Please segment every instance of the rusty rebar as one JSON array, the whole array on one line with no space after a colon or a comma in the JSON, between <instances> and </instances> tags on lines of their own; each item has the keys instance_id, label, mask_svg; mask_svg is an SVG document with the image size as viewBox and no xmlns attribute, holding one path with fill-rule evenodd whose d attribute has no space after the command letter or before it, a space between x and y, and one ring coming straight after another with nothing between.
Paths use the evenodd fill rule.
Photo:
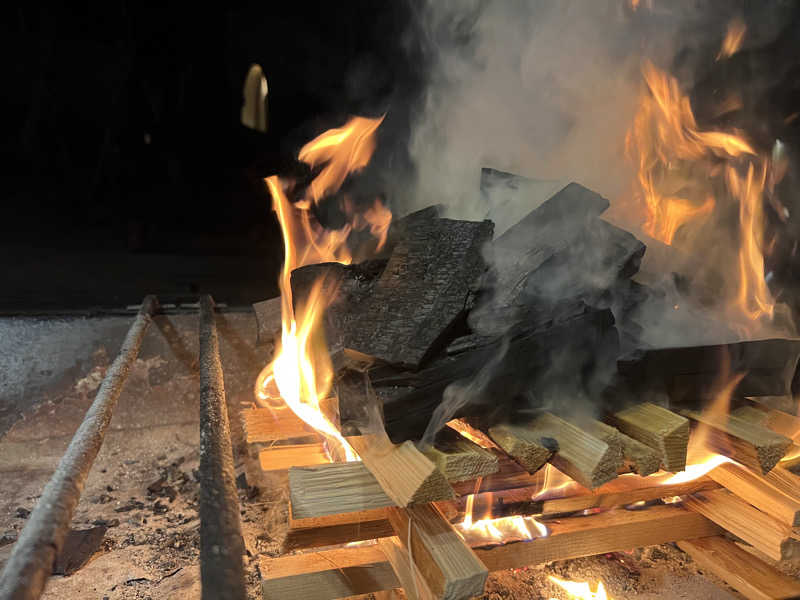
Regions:
<instances>
[{"instance_id":1,"label":"rusty rebar","mask_svg":"<svg viewBox=\"0 0 800 600\"><path fill-rule=\"evenodd\" d=\"M0 600L36 600L41 596L58 554L63 546L74 511L79 501L87 476L101 447L116 404L131 368L136 360L147 329L157 306L156 296L146 296L115 360L108 370L97 394L51 478L45 487L0 576Z\"/></svg>"},{"instance_id":2,"label":"rusty rebar","mask_svg":"<svg viewBox=\"0 0 800 600\"><path fill-rule=\"evenodd\" d=\"M200 547L202 600L246 600L243 559L244 545L242 538L238 498L235 483L235 474L222 368L220 359L213 298L205 294L200 300L199 348L200 378Z\"/></svg>"}]
</instances>

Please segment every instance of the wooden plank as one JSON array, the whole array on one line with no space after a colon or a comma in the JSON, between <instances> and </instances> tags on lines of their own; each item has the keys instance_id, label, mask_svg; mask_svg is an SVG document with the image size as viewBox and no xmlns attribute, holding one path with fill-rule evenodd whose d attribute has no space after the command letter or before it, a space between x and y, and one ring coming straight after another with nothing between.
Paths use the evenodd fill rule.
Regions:
<instances>
[{"instance_id":1,"label":"wooden plank","mask_svg":"<svg viewBox=\"0 0 800 600\"><path fill-rule=\"evenodd\" d=\"M719 466L708 473L709 477L746 502L791 527L800 526L800 489L794 490L794 494L784 493L785 487L773 484L767 477L757 475L748 469L732 463L727 463Z\"/></svg>"},{"instance_id":2,"label":"wooden plank","mask_svg":"<svg viewBox=\"0 0 800 600\"><path fill-rule=\"evenodd\" d=\"M399 582L381 549L375 545L338 549L304 554L292 555L262 560L259 564L262 581L262 592L264 600L284 600L292 598L307 600L328 600L401 587Z\"/></svg>"},{"instance_id":3,"label":"wooden plank","mask_svg":"<svg viewBox=\"0 0 800 600\"><path fill-rule=\"evenodd\" d=\"M705 537L719 533L719 528L707 519L680 506L674 505L662 505L639 511L613 510L588 517L575 517L546 523L551 535L522 543L476 549L476 553L490 571L518 568L530 565L609 552L627 550L643 546L659 544L698 537Z\"/></svg>"},{"instance_id":4,"label":"wooden plank","mask_svg":"<svg viewBox=\"0 0 800 600\"><path fill-rule=\"evenodd\" d=\"M371 517L363 512L395 505L363 463L358 462L334 463L315 466L293 468L289 470L290 501L292 518L296 525L307 527L315 526L314 518L343 513L362 513L362 518L367 520Z\"/></svg>"},{"instance_id":5,"label":"wooden plank","mask_svg":"<svg viewBox=\"0 0 800 600\"><path fill-rule=\"evenodd\" d=\"M683 502L688 508L701 514L753 546L774 560L790 559L800 555L800 544L793 537L792 528L752 506L726 490L717 490L691 495Z\"/></svg>"},{"instance_id":6,"label":"wooden plank","mask_svg":"<svg viewBox=\"0 0 800 600\"><path fill-rule=\"evenodd\" d=\"M659 406L648 402L632 406L613 415L610 419L611 423L624 433L659 452L663 466L667 471L678 472L685 469L689 435L689 421L685 418Z\"/></svg>"},{"instance_id":7,"label":"wooden plank","mask_svg":"<svg viewBox=\"0 0 800 600\"><path fill-rule=\"evenodd\" d=\"M435 597L419 571L413 563L401 541L395 536L378 540L378 545L383 551L402 586L407 600L433 600Z\"/></svg>"},{"instance_id":8,"label":"wooden plank","mask_svg":"<svg viewBox=\"0 0 800 600\"><path fill-rule=\"evenodd\" d=\"M241 411L246 443L262 443L291 438L303 437L315 434L315 430L294 414L286 405L277 409L259 408L245 409Z\"/></svg>"},{"instance_id":9,"label":"wooden plank","mask_svg":"<svg viewBox=\"0 0 800 600\"><path fill-rule=\"evenodd\" d=\"M286 470L296 466L307 466L328 464L330 461L322 442L314 443L274 446L259 451L258 456L262 471L277 471Z\"/></svg>"},{"instance_id":10,"label":"wooden plank","mask_svg":"<svg viewBox=\"0 0 800 600\"><path fill-rule=\"evenodd\" d=\"M791 444L791 440L766 428L730 415L716 415L700 413L696 411L684 410L682 414L707 427L706 443L710 448L743 464L762 474L768 473L783 457Z\"/></svg>"},{"instance_id":11,"label":"wooden plank","mask_svg":"<svg viewBox=\"0 0 800 600\"><path fill-rule=\"evenodd\" d=\"M397 506L408 506L412 504L431 502L455 497L455 493L443 475L430 460L421 453L412 442L408 441L398 445L392 444L385 435L368 435L348 439L353 447L361 457L364 464L374 476L388 497L392 499Z\"/></svg>"},{"instance_id":12,"label":"wooden plank","mask_svg":"<svg viewBox=\"0 0 800 600\"><path fill-rule=\"evenodd\" d=\"M499 467L497 456L467 439L450 427L444 427L436 436L434 446L430 446L423 450L423 454L431 460L442 473L449 482L471 480L489 475L498 471Z\"/></svg>"},{"instance_id":13,"label":"wooden plank","mask_svg":"<svg viewBox=\"0 0 800 600\"><path fill-rule=\"evenodd\" d=\"M652 476L646 479L635 475L624 475L594 490L589 490L577 484L561 491L562 497L548 497L532 500L541 491L544 479L540 471L536 476L538 483L531 487L476 494L473 498L475 514L492 514L499 517L511 514L530 515L547 515L571 513L596 508L608 509L666 497L682 496L706 490L719 489L719 484L706 477L687 482L675 484L665 483L666 476ZM290 529L287 536L286 547L293 549L323 546L390 536L394 534L384 508L293 520L293 507L290 507ZM436 502L437 506L451 523L458 523L464 520L466 512L466 497L451 501Z\"/></svg>"},{"instance_id":14,"label":"wooden plank","mask_svg":"<svg viewBox=\"0 0 800 600\"><path fill-rule=\"evenodd\" d=\"M800 445L796 442L800 441L800 417L795 416L769 407L762 404L754 403L754 404L737 408L731 414L736 417L760 426L765 427L794 441L788 450L784 458L800 456Z\"/></svg>"},{"instance_id":15,"label":"wooden plank","mask_svg":"<svg viewBox=\"0 0 800 600\"><path fill-rule=\"evenodd\" d=\"M642 546L717 535L720 528L701 515L677 505L652 507L639 511L614 510L586 517L573 517L547 523L551 535L529 541L476 549L475 553L490 571L518 568L552 561L625 550ZM343 550L327 551L313 554L291 555L272 559L262 558L259 564L262 574L270 579L262 584L285 595L264 596L268 598L310 598L314 600L326 600L375 591L378 584L384 589L392 589L400 585L394 572L389 576L375 568L380 565L391 571L390 562L383 558L381 563L373 545L344 549L344 555L332 554ZM371 567L372 575L365 584L362 577L334 577L335 573L349 573L362 566ZM299 578L305 575L316 578L306 587ZM312 596L302 595L307 589ZM342 582L349 584L343 590ZM317 577L318 572L325 577Z\"/></svg>"},{"instance_id":16,"label":"wooden plank","mask_svg":"<svg viewBox=\"0 0 800 600\"><path fill-rule=\"evenodd\" d=\"M800 599L800 582L785 575L773 567L740 548L733 542L723 537L711 537L680 541L676 544L704 569L714 574L736 590L749 600L783 600Z\"/></svg>"},{"instance_id":17,"label":"wooden plank","mask_svg":"<svg viewBox=\"0 0 800 600\"><path fill-rule=\"evenodd\" d=\"M388 509L388 518L398 538L430 590L433 598L444 600L454 600L471 597L482 593L488 574L487 570L463 539L435 506L430 504L425 504L402 508Z\"/></svg>"}]
</instances>

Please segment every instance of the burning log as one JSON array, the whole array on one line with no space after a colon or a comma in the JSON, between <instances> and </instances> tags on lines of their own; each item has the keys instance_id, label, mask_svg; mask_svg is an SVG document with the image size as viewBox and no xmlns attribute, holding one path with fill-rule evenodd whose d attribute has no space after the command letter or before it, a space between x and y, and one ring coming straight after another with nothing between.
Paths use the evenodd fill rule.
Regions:
<instances>
[{"instance_id":1,"label":"burning log","mask_svg":"<svg viewBox=\"0 0 800 600\"><path fill-rule=\"evenodd\" d=\"M616 355L619 342L610 310L593 310L578 302L563 309L562 318L548 320L541 314L539 322L529 321L512 330L506 338L484 338L471 349L447 358L423 371L384 378L372 378L377 393L384 396L383 408L386 431L393 441L421 438L441 401L444 390L452 383L458 381L467 382L483 369L487 371L483 385L470 387L459 400L460 405L449 418L479 414L486 415L489 410L508 409L516 397L525 397L533 388L546 389L547 381L577 381L576 385L591 385L591 374L605 369L604 361ZM585 382L575 375L578 371L588 375ZM412 388L396 392L396 386L406 386ZM558 356L569 356L571 361L558 360Z\"/></svg>"},{"instance_id":2,"label":"burning log","mask_svg":"<svg viewBox=\"0 0 800 600\"><path fill-rule=\"evenodd\" d=\"M800 526L800 488L796 488L785 494L785 486L776 485L766 477L760 476L747 469L731 463L726 463L719 466L709 472L709 477L743 500L780 521L792 527Z\"/></svg>"},{"instance_id":3,"label":"burning log","mask_svg":"<svg viewBox=\"0 0 800 600\"><path fill-rule=\"evenodd\" d=\"M733 394L740 396L777 396L791 394L791 384L798 366L800 355L800 340L784 339L763 339L725 344L647 350L638 355L618 361L618 371L636 388L651 388L655 384L663 387L675 402L693 401L707 396L718 383L726 368L732 373L745 373Z\"/></svg>"},{"instance_id":4,"label":"burning log","mask_svg":"<svg viewBox=\"0 0 800 600\"><path fill-rule=\"evenodd\" d=\"M388 496L399 506L404 507L413 504L453 498L455 494L438 468L409 441L396 446L384 437L376 435L368 435L347 439Z\"/></svg>"},{"instance_id":5,"label":"burning log","mask_svg":"<svg viewBox=\"0 0 800 600\"><path fill-rule=\"evenodd\" d=\"M748 543L774 560L782 560L796 558L800 552L800 542L793 537L792 527L783 523L764 513L726 490L716 490L690 496L684 502L688 508L699 513Z\"/></svg>"},{"instance_id":6,"label":"burning log","mask_svg":"<svg viewBox=\"0 0 800 600\"><path fill-rule=\"evenodd\" d=\"M332 347L350 348L384 362L416 369L429 356L445 345L450 327L464 312L470 288L485 268L480 252L482 247L492 236L492 222L457 221L449 219L414 217L406 223L401 239L397 241L387 262L371 261L363 265L346 266L335 263L315 265L296 270L292 274L293 297L302 299L311 282L323 275L328 286L338 290L337 300L328 309L328 332Z\"/></svg>"},{"instance_id":7,"label":"burning log","mask_svg":"<svg viewBox=\"0 0 800 600\"><path fill-rule=\"evenodd\" d=\"M315 434L315 429L297 417L286 405L276 408L261 408L245 409L240 412L247 444L273 442L278 440L307 437ZM337 400L334 396L320 402L320 409L332 423L338 424L338 413Z\"/></svg>"},{"instance_id":8,"label":"burning log","mask_svg":"<svg viewBox=\"0 0 800 600\"><path fill-rule=\"evenodd\" d=\"M453 527L433 505L420 505L407 508L394 508L388 510L388 518L396 534L431 593L431 598L453 600L475 596L482 593L489 572Z\"/></svg>"},{"instance_id":9,"label":"burning log","mask_svg":"<svg viewBox=\"0 0 800 600\"><path fill-rule=\"evenodd\" d=\"M721 536L709 537L678 541L677 545L704 569L717 576L750 600L783 600L800 597L800 582L785 575L773 567L739 547L736 543Z\"/></svg>"},{"instance_id":10,"label":"burning log","mask_svg":"<svg viewBox=\"0 0 800 600\"><path fill-rule=\"evenodd\" d=\"M689 423L687 419L651 403L644 403L630 407L611 416L610 421L622 432L657 451L663 466L668 471L677 472L685 470L689 436Z\"/></svg>"},{"instance_id":11,"label":"burning log","mask_svg":"<svg viewBox=\"0 0 800 600\"><path fill-rule=\"evenodd\" d=\"M778 463L792 443L791 440L768 429L730 415L702 414L698 412L685 410L681 413L706 427L708 432L707 444L716 451L736 460L749 467L763 474L767 473Z\"/></svg>"},{"instance_id":12,"label":"burning log","mask_svg":"<svg viewBox=\"0 0 800 600\"><path fill-rule=\"evenodd\" d=\"M558 491L563 497L546 495L543 499L530 500L539 495L545 483L542 470L527 482L533 485L506 490L485 492L472 496L474 502L472 514L491 514L499 517L511 515L562 515L600 508L607 509L627 506L635 503L652 501L667 496L680 496L719 488L719 484L706 477L687 482L665 483L663 479L645 479L634 477L620 477L594 490L586 489L576 483ZM339 514L317 515L318 509L333 505L324 498L324 491L313 484L292 490L292 498L298 498L299 505L291 504L290 527L285 547L293 549L309 548L395 535L387 519L386 509L394 505L385 495L381 508L363 508L376 505L376 501L350 505L355 510ZM464 496L455 500L436 502L437 506L452 524L462 522L467 514L466 503L476 486L472 481L472 486L464 486ZM312 498L304 501L302 491L307 489L320 492L315 498L322 498L320 505Z\"/></svg>"},{"instance_id":13,"label":"burning log","mask_svg":"<svg viewBox=\"0 0 800 600\"><path fill-rule=\"evenodd\" d=\"M472 480L497 472L499 468L497 456L477 445L449 427L444 427L437 435L434 445L424 449L423 454L430 459L449 482Z\"/></svg>"}]
</instances>

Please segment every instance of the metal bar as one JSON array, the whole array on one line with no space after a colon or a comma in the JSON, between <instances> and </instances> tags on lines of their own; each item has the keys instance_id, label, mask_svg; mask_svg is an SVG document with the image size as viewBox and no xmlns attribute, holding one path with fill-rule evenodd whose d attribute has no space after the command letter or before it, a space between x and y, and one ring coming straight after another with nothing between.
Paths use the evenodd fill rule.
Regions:
<instances>
[{"instance_id":1,"label":"metal bar","mask_svg":"<svg viewBox=\"0 0 800 600\"><path fill-rule=\"evenodd\" d=\"M109 369L94 400L42 494L16 544L0 578L0 600L36 600L41 596L55 560L64 543L75 508L79 501L87 476L101 446L115 406L131 368L137 357L145 334L157 305L156 296L147 296L127 334L117 357Z\"/></svg>"},{"instance_id":2,"label":"metal bar","mask_svg":"<svg viewBox=\"0 0 800 600\"><path fill-rule=\"evenodd\" d=\"M199 350L200 362L200 547L202 594L202 600L246 600L243 559L244 547L241 531L240 512L235 483L235 475L222 367L220 360L213 299L208 294L200 298Z\"/></svg>"}]
</instances>

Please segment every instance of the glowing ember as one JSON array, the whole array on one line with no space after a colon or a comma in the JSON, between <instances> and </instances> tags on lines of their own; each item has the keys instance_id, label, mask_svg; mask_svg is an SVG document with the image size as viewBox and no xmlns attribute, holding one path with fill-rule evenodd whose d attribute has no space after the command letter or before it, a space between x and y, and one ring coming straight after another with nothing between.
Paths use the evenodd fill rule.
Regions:
<instances>
[{"instance_id":1,"label":"glowing ember","mask_svg":"<svg viewBox=\"0 0 800 600\"><path fill-rule=\"evenodd\" d=\"M280 346L273 361L263 369L258 378L255 390L257 399L267 404L279 397L300 418L342 449L346 460L357 460L356 454L320 408L320 402L328 397L333 377L332 367L320 322L325 309L335 295L335 290L325 290L323 279L314 282L307 298L293 301L290 279L292 270L306 265L324 262L350 263L352 259L347 242L352 231L369 228L379 247L384 243L391 218L389 210L378 200L364 210L357 210L346 197L341 207L349 222L340 230L326 230L316 220L310 207L338 190L347 175L364 167L368 162L375 147L374 134L382 119L355 117L342 128L327 131L301 149L299 158L313 166L325 165L309 186L304 200L292 203L289 199L290 183L275 176L267 178L266 182L283 235L285 257L280 277L282 328Z\"/></svg>"},{"instance_id":2,"label":"glowing ember","mask_svg":"<svg viewBox=\"0 0 800 600\"><path fill-rule=\"evenodd\" d=\"M682 502L684 498L684 496L669 496L661 498L661 501L665 504L676 504Z\"/></svg>"},{"instance_id":3,"label":"glowing ember","mask_svg":"<svg viewBox=\"0 0 800 600\"><path fill-rule=\"evenodd\" d=\"M729 57L736 53L740 48L742 44L747 28L744 22L739 19L733 19L728 25L726 34L716 60Z\"/></svg>"},{"instance_id":4,"label":"glowing ember","mask_svg":"<svg viewBox=\"0 0 800 600\"><path fill-rule=\"evenodd\" d=\"M549 580L562 588L568 593L569 597L581 600L613 600L607 594L604 586L602 582L597 582L596 591L591 590L589 583L585 582L574 582L563 580L553 576L548 576ZM554 597L550 600L557 600Z\"/></svg>"}]
</instances>

